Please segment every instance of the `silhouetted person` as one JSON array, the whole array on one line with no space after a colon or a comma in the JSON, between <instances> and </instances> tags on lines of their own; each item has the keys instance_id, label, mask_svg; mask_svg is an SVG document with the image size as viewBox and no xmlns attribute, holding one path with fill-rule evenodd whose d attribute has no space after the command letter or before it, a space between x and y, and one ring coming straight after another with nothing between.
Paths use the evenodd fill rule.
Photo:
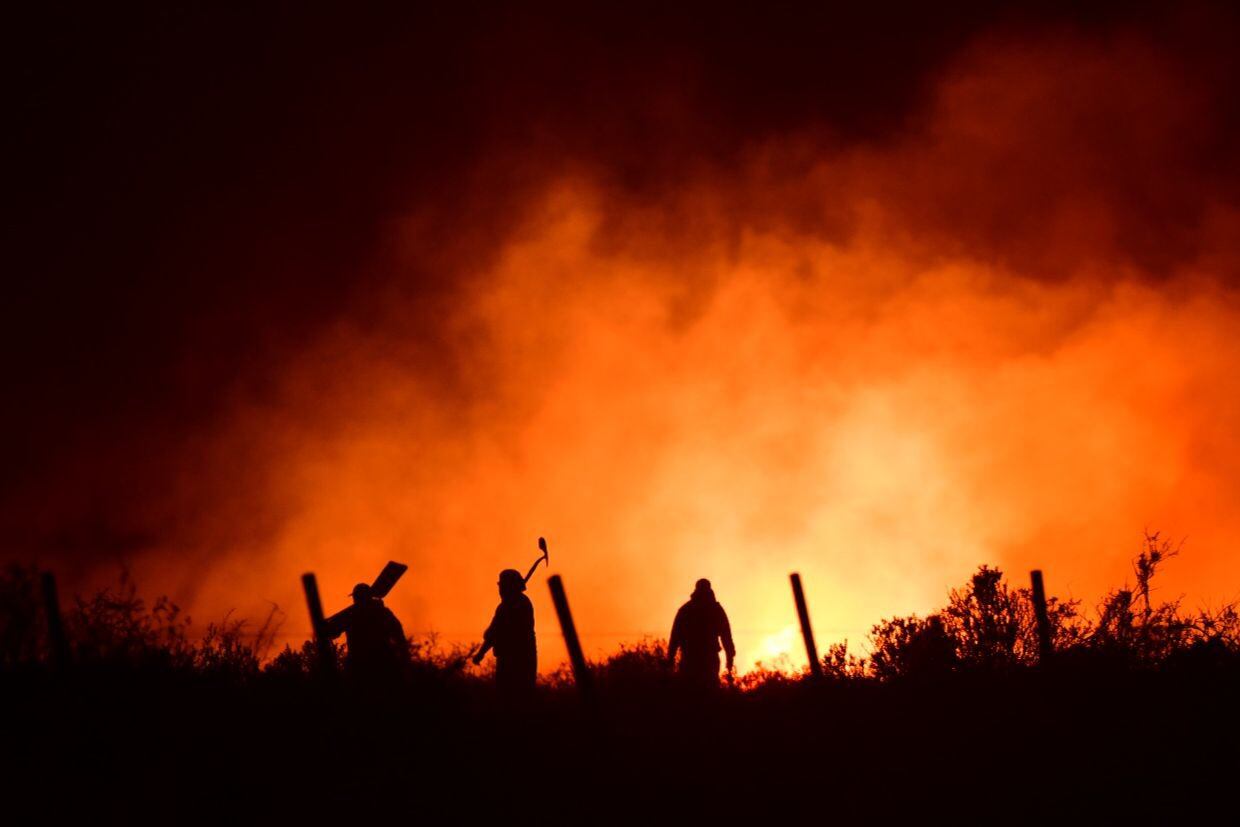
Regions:
<instances>
[{"instance_id":1,"label":"silhouetted person","mask_svg":"<svg viewBox=\"0 0 1240 827\"><path fill-rule=\"evenodd\" d=\"M364 680L387 679L398 674L408 648L402 625L392 611L384 605L380 598L373 596L371 586L359 582L352 591L353 605L328 620L328 632L333 639L343 633L347 641L347 666L351 674Z\"/></svg>"},{"instance_id":2,"label":"silhouetted person","mask_svg":"<svg viewBox=\"0 0 1240 827\"><path fill-rule=\"evenodd\" d=\"M501 600L490 625L484 633L482 646L472 659L475 664L480 664L487 652L493 649L496 660L496 686L502 694L512 697L523 696L534 690L537 674L537 662L533 607L525 593L525 580L517 570L507 569L500 573L498 584Z\"/></svg>"},{"instance_id":3,"label":"silhouetted person","mask_svg":"<svg viewBox=\"0 0 1240 827\"><path fill-rule=\"evenodd\" d=\"M730 672L734 665L735 649L728 618L722 606L716 599L709 580L699 579L689 600L677 612L669 641L668 656L669 662L675 662L677 653L680 652L679 672L696 684L707 686L718 686L721 647L726 655L727 668Z\"/></svg>"}]
</instances>

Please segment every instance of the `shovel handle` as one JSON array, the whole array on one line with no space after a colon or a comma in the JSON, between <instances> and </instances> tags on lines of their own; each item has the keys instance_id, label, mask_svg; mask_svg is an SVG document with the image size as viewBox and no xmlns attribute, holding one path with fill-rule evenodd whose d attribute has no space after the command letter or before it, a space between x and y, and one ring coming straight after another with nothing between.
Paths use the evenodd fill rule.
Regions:
<instances>
[{"instance_id":1,"label":"shovel handle","mask_svg":"<svg viewBox=\"0 0 1240 827\"><path fill-rule=\"evenodd\" d=\"M528 583L529 580L533 575L539 564L545 561L549 564L549 553L545 539L542 537L538 537L538 545L543 555L537 559L528 571L524 578L524 582Z\"/></svg>"}]
</instances>

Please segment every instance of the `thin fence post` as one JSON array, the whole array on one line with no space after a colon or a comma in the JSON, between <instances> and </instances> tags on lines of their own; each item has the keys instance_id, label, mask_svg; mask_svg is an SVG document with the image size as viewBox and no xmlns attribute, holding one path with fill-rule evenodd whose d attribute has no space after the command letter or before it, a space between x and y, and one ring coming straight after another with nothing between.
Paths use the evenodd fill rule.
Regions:
<instances>
[{"instance_id":1,"label":"thin fence post","mask_svg":"<svg viewBox=\"0 0 1240 827\"><path fill-rule=\"evenodd\" d=\"M797 612L809 662L812 677L818 679L822 677L822 668L818 655L803 589L799 573L791 573L790 578Z\"/></svg>"},{"instance_id":2,"label":"thin fence post","mask_svg":"<svg viewBox=\"0 0 1240 827\"><path fill-rule=\"evenodd\" d=\"M585 697L591 696L593 689L592 677L585 659L572 615L568 603L562 580L559 575L552 575L547 581L568 652L575 681L579 691Z\"/></svg>"},{"instance_id":3,"label":"thin fence post","mask_svg":"<svg viewBox=\"0 0 1240 827\"><path fill-rule=\"evenodd\" d=\"M41 574L41 586L44 606L48 644L52 663L55 668L62 669L68 665L70 658L70 651L64 628L60 606L56 581L52 572L46 571Z\"/></svg>"},{"instance_id":4,"label":"thin fence post","mask_svg":"<svg viewBox=\"0 0 1240 827\"><path fill-rule=\"evenodd\" d=\"M1039 662L1044 663L1051 658L1053 651L1053 645L1042 571L1038 570L1031 571L1032 598L1035 616L1039 649Z\"/></svg>"},{"instance_id":5,"label":"thin fence post","mask_svg":"<svg viewBox=\"0 0 1240 827\"><path fill-rule=\"evenodd\" d=\"M335 665L334 650L330 638L327 633L325 620L316 579L314 573L304 573L301 578L308 606L317 652L322 666L328 671L333 670Z\"/></svg>"}]
</instances>

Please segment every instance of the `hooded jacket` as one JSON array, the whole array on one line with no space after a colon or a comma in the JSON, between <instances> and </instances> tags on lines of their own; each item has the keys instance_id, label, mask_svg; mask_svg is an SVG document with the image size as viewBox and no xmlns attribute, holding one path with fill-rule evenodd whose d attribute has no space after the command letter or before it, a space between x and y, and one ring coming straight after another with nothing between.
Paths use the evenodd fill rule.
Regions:
<instances>
[{"instance_id":1,"label":"hooded jacket","mask_svg":"<svg viewBox=\"0 0 1240 827\"><path fill-rule=\"evenodd\" d=\"M710 588L698 588L691 597L677 612L669 641L669 656L674 658L677 651L681 651L685 659L694 661L716 657L722 647L730 660L736 654L728 616Z\"/></svg>"}]
</instances>

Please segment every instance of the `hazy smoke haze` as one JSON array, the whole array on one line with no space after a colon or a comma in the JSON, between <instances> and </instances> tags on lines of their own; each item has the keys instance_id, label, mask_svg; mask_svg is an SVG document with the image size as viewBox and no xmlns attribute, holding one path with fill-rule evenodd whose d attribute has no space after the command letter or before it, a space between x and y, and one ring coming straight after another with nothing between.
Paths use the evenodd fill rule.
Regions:
<instances>
[{"instance_id":1,"label":"hazy smoke haze","mask_svg":"<svg viewBox=\"0 0 1240 827\"><path fill-rule=\"evenodd\" d=\"M30 404L8 414L14 454L1 512L16 558L66 568L71 582L98 582L127 560L146 592L166 591L202 620L231 610L260 617L271 600L288 609L291 637L307 632L297 575L317 571L329 611L391 558L411 567L388 601L410 630L476 640L494 604L497 571L531 564L545 534L589 645L595 652L646 633L664 636L697 577L709 577L732 617L743 666L795 647L787 572L801 571L822 642L860 638L879 617L931 609L979 563L995 563L1019 578L1041 566L1054 593L1092 600L1125 577L1145 527L1189 540L1163 588L1206 604L1240 597L1239 519L1228 506L1240 482L1235 365L1240 363L1240 259L1233 59L1218 43L1232 18L1206 6L1147 22L1004 19L973 31L942 30L921 55L876 35L902 62L800 43L759 31L759 53L782 56L771 76L753 78L725 60L731 40L646 42L645 61L615 45L594 63L581 37L538 62L548 32L528 20L481 24L433 84L390 43L364 64L334 72L324 100L410 72L409 106L469 114L443 135L375 116L400 96L365 97L348 129L338 171L311 149L313 177L337 198L319 213L299 204L294 163L229 219L204 206L159 234L142 281L109 289L31 294L81 340L62 353L21 327L27 348L50 355L17 373ZM541 575L532 584L545 669L562 656ZM197 220L265 240L254 248L195 230ZM315 133L264 135L273 147L315 139ZM419 132L405 155L390 133Z\"/></svg>"}]
</instances>

